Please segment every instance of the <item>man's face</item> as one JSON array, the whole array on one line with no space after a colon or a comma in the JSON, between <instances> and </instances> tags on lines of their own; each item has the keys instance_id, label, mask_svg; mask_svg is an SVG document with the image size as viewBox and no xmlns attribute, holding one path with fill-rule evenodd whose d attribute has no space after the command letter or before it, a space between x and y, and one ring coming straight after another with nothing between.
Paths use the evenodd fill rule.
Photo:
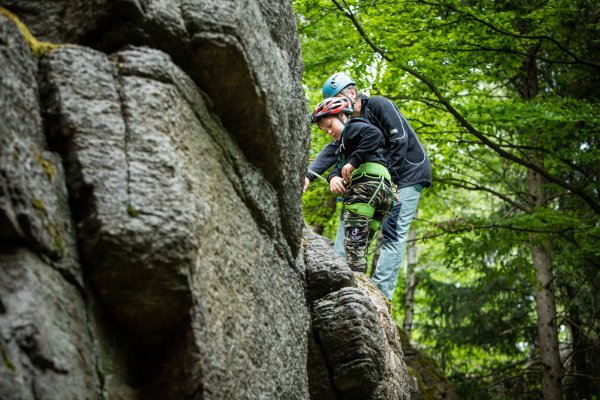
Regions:
<instances>
[{"instance_id":1,"label":"man's face","mask_svg":"<svg viewBox=\"0 0 600 400\"><path fill-rule=\"evenodd\" d=\"M333 140L340 141L341 137L341 134L343 130L344 126L340 120L335 116L328 116L323 118L318 121L317 126L323 131L329 135Z\"/></svg>"},{"instance_id":2,"label":"man's face","mask_svg":"<svg viewBox=\"0 0 600 400\"><path fill-rule=\"evenodd\" d=\"M345 98L351 101L351 103L354 103L356 99L356 91L354 88L350 88L350 90L348 90L348 93L342 93L343 91L338 92L335 96L336 97Z\"/></svg>"}]
</instances>

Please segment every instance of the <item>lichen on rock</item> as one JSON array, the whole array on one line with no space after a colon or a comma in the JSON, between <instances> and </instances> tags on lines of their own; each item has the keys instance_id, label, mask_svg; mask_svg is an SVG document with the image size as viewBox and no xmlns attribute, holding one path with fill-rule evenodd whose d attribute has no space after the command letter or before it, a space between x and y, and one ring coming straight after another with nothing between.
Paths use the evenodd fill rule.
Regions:
<instances>
[{"instance_id":1,"label":"lichen on rock","mask_svg":"<svg viewBox=\"0 0 600 400\"><path fill-rule=\"evenodd\" d=\"M25 40L29 45L33 55L37 58L39 58L47 52L51 50L56 49L59 45L53 43L42 41L37 40L35 36L31 33L25 24L14 14L5 8L0 5L0 14L4 15L14 22L23 36Z\"/></svg>"}]
</instances>

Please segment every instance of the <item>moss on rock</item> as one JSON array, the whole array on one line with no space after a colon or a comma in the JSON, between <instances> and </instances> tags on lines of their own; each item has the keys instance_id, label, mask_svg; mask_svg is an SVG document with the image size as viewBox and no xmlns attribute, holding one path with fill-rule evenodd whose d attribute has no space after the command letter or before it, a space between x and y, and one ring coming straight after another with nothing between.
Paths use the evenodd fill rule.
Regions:
<instances>
[{"instance_id":1,"label":"moss on rock","mask_svg":"<svg viewBox=\"0 0 600 400\"><path fill-rule=\"evenodd\" d=\"M130 204L128 204L127 209L128 214L132 217L136 217L139 216L139 211L136 209Z\"/></svg>"},{"instance_id":2,"label":"moss on rock","mask_svg":"<svg viewBox=\"0 0 600 400\"><path fill-rule=\"evenodd\" d=\"M16 15L9 11L5 8L0 6L0 14L2 14L13 21L18 28L29 45L33 54L38 58L39 58L48 51L56 48L60 46L59 44L50 43L37 40L31 33L27 27Z\"/></svg>"},{"instance_id":3,"label":"moss on rock","mask_svg":"<svg viewBox=\"0 0 600 400\"><path fill-rule=\"evenodd\" d=\"M48 179L50 183L51 182L53 181L57 174L57 173L56 169L52 163L47 160L45 160L39 152L34 148L33 150L35 159L36 159L42 168Z\"/></svg>"}]
</instances>

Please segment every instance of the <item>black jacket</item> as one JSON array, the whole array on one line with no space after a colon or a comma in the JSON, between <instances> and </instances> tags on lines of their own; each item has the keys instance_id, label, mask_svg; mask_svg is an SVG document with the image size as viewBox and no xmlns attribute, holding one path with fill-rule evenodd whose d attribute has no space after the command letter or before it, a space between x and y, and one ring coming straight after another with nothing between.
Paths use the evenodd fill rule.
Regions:
<instances>
[{"instance_id":1,"label":"black jacket","mask_svg":"<svg viewBox=\"0 0 600 400\"><path fill-rule=\"evenodd\" d=\"M384 144L384 138L381 132L375 127L362 118L353 118L348 121L344 128L342 135L341 142L338 147L336 160L339 161L328 177L328 181L334 176L341 176L341 169L345 163L349 163L357 168L362 164L366 162L373 162L386 165L383 148Z\"/></svg>"},{"instance_id":2,"label":"black jacket","mask_svg":"<svg viewBox=\"0 0 600 400\"><path fill-rule=\"evenodd\" d=\"M385 137L384 156L393 181L400 188L410 186L419 183L426 187L430 187L432 178L430 161L414 130L395 104L386 98L378 96L371 98L362 96L361 117L379 129ZM323 148L308 168L321 175L336 163L339 144L334 141ZM312 174L307 172L307 176L311 181L316 177Z\"/></svg>"}]
</instances>

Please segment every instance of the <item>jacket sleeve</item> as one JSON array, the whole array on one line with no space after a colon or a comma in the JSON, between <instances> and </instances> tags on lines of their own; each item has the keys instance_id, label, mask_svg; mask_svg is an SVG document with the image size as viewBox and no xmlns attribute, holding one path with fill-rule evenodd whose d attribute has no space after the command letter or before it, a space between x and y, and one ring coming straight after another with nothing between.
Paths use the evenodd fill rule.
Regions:
<instances>
[{"instance_id":1,"label":"jacket sleeve","mask_svg":"<svg viewBox=\"0 0 600 400\"><path fill-rule=\"evenodd\" d=\"M322 176L330 167L336 163L337 159L337 152L339 145L337 142L332 142L324 147L319 153L311 164L310 163L309 169ZM318 177L312 173L307 171L306 175L311 182Z\"/></svg>"},{"instance_id":2,"label":"jacket sleeve","mask_svg":"<svg viewBox=\"0 0 600 400\"><path fill-rule=\"evenodd\" d=\"M360 129L351 129L351 135L348 139L357 143L356 149L346 161L357 168L363 163L369 160L372 156L376 154L378 150L383 144L384 137L383 136L379 129L372 125L364 123L366 124L355 124L352 128L356 127Z\"/></svg>"},{"instance_id":3,"label":"jacket sleeve","mask_svg":"<svg viewBox=\"0 0 600 400\"><path fill-rule=\"evenodd\" d=\"M336 165L327 177L327 181L332 181L330 180L334 177L341 177L341 173L339 169Z\"/></svg>"},{"instance_id":4,"label":"jacket sleeve","mask_svg":"<svg viewBox=\"0 0 600 400\"><path fill-rule=\"evenodd\" d=\"M369 104L371 110L373 122L381 129L386 141L386 152L385 156L388 163L388 169L395 170L402 167L406 158L408 146L408 137L410 132L413 131L410 125L395 103L383 97L375 97L370 99Z\"/></svg>"}]
</instances>

